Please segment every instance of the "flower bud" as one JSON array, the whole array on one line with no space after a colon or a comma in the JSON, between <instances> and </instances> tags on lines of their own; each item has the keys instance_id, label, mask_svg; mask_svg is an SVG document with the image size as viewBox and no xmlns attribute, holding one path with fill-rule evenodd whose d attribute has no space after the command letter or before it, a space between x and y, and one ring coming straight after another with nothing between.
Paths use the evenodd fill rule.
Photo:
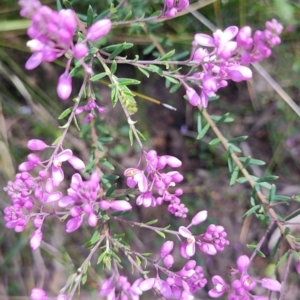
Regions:
<instances>
[{"instance_id":1,"label":"flower bud","mask_svg":"<svg viewBox=\"0 0 300 300\"><path fill-rule=\"evenodd\" d=\"M38 164L37 163L41 162L40 161L40 159L36 154L32 153L27 156L28 161Z\"/></svg>"},{"instance_id":2,"label":"flower bud","mask_svg":"<svg viewBox=\"0 0 300 300\"><path fill-rule=\"evenodd\" d=\"M31 292L31 300L42 300L46 298L46 292L43 290L39 288L33 288Z\"/></svg>"},{"instance_id":3,"label":"flower bud","mask_svg":"<svg viewBox=\"0 0 300 300\"><path fill-rule=\"evenodd\" d=\"M83 161L80 159L74 156L73 156L69 158L68 161L73 167L74 169L79 170L83 170L85 169L85 165Z\"/></svg>"},{"instance_id":4,"label":"flower bud","mask_svg":"<svg viewBox=\"0 0 300 300\"><path fill-rule=\"evenodd\" d=\"M84 57L88 54L88 50L89 51L87 46L85 45L87 44L82 43L78 43L74 46L73 55L74 57L78 59L80 59Z\"/></svg>"},{"instance_id":5,"label":"flower bud","mask_svg":"<svg viewBox=\"0 0 300 300\"><path fill-rule=\"evenodd\" d=\"M170 253L173 249L174 245L174 242L172 241L167 241L165 242L164 242L160 250L160 256L161 258L165 258L166 256L170 254Z\"/></svg>"},{"instance_id":6,"label":"flower bud","mask_svg":"<svg viewBox=\"0 0 300 300\"><path fill-rule=\"evenodd\" d=\"M42 236L43 236L41 231L40 230L36 230L32 236L30 241L30 245L32 249L32 250L36 250L40 245L42 240Z\"/></svg>"},{"instance_id":7,"label":"flower bud","mask_svg":"<svg viewBox=\"0 0 300 300\"><path fill-rule=\"evenodd\" d=\"M174 258L173 256L169 254L169 255L166 256L163 261L165 266L166 266L167 269L171 268L174 262Z\"/></svg>"},{"instance_id":8,"label":"flower bud","mask_svg":"<svg viewBox=\"0 0 300 300\"><path fill-rule=\"evenodd\" d=\"M107 210L110 209L111 205L111 202L110 202L106 200L101 200L99 203L99 208L103 210Z\"/></svg>"},{"instance_id":9,"label":"flower bud","mask_svg":"<svg viewBox=\"0 0 300 300\"><path fill-rule=\"evenodd\" d=\"M180 167L182 164L182 162L177 158L173 156L165 155L166 161L168 165L174 168Z\"/></svg>"},{"instance_id":10,"label":"flower bud","mask_svg":"<svg viewBox=\"0 0 300 300\"><path fill-rule=\"evenodd\" d=\"M239 256L236 263L238 267L238 269L241 273L246 270L249 266L250 262L250 260L247 255L242 255L240 256Z\"/></svg>"},{"instance_id":11,"label":"flower bud","mask_svg":"<svg viewBox=\"0 0 300 300\"><path fill-rule=\"evenodd\" d=\"M131 204L127 201L123 200L114 200L116 201L111 202L111 209L115 210L116 211L124 211L131 210L132 208Z\"/></svg>"},{"instance_id":12,"label":"flower bud","mask_svg":"<svg viewBox=\"0 0 300 300\"><path fill-rule=\"evenodd\" d=\"M36 165L35 163L26 161L26 162L21 163L18 168L19 171L22 172L28 171L34 169Z\"/></svg>"},{"instance_id":13,"label":"flower bud","mask_svg":"<svg viewBox=\"0 0 300 300\"><path fill-rule=\"evenodd\" d=\"M97 218L96 214L92 213L90 213L88 217L88 223L91 227L95 227L97 224L98 219Z\"/></svg>"},{"instance_id":14,"label":"flower bud","mask_svg":"<svg viewBox=\"0 0 300 300\"><path fill-rule=\"evenodd\" d=\"M269 278L263 278L261 281L261 285L265 288L272 291L279 291L281 290L281 286L280 282L277 281L277 280Z\"/></svg>"},{"instance_id":15,"label":"flower bud","mask_svg":"<svg viewBox=\"0 0 300 300\"><path fill-rule=\"evenodd\" d=\"M70 210L70 212L69 210L71 216L73 217L77 217L80 216L81 212L82 212L82 208L79 206L73 206Z\"/></svg>"},{"instance_id":16,"label":"flower bud","mask_svg":"<svg viewBox=\"0 0 300 300\"><path fill-rule=\"evenodd\" d=\"M60 99L65 100L67 100L69 97L72 91L72 79L68 74L64 73L59 77L57 88L57 93Z\"/></svg>"},{"instance_id":17,"label":"flower bud","mask_svg":"<svg viewBox=\"0 0 300 300\"><path fill-rule=\"evenodd\" d=\"M82 218L80 217L76 217L71 219L67 222L66 227L66 232L69 233L76 231L81 225L82 223Z\"/></svg>"},{"instance_id":18,"label":"flower bud","mask_svg":"<svg viewBox=\"0 0 300 300\"><path fill-rule=\"evenodd\" d=\"M230 79L236 82L240 82L244 80L248 80L252 78L252 72L248 67L242 66L232 66L227 69L227 74Z\"/></svg>"},{"instance_id":19,"label":"flower bud","mask_svg":"<svg viewBox=\"0 0 300 300\"><path fill-rule=\"evenodd\" d=\"M199 212L193 217L191 224L193 225L197 225L201 223L207 219L207 212L208 211L204 210Z\"/></svg>"},{"instance_id":20,"label":"flower bud","mask_svg":"<svg viewBox=\"0 0 300 300\"><path fill-rule=\"evenodd\" d=\"M186 95L190 104L193 106L197 106L201 104L201 100L200 97L194 89L189 87L186 91Z\"/></svg>"},{"instance_id":21,"label":"flower bud","mask_svg":"<svg viewBox=\"0 0 300 300\"><path fill-rule=\"evenodd\" d=\"M103 19L96 22L88 29L86 37L87 40L92 42L97 40L108 34L111 29L112 25L112 23L110 19Z\"/></svg>"},{"instance_id":22,"label":"flower bud","mask_svg":"<svg viewBox=\"0 0 300 300\"><path fill-rule=\"evenodd\" d=\"M44 141L37 139L33 139L28 141L27 146L30 150L37 151L43 151L47 146L47 145Z\"/></svg>"}]
</instances>

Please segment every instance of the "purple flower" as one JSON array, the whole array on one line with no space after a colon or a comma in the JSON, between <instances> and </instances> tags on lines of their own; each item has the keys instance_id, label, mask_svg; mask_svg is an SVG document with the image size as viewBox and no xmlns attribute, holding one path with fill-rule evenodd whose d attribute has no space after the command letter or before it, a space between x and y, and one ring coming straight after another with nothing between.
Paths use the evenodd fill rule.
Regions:
<instances>
[{"instance_id":1,"label":"purple flower","mask_svg":"<svg viewBox=\"0 0 300 300\"><path fill-rule=\"evenodd\" d=\"M57 186L63 181L64 177L64 173L61 167L62 166L62 162L67 161L77 170L82 170L86 167L83 161L73 155L72 151L69 149L67 149L62 151L58 154L54 156L53 161L51 172L51 177L53 181L54 186Z\"/></svg>"},{"instance_id":2,"label":"purple flower","mask_svg":"<svg viewBox=\"0 0 300 300\"><path fill-rule=\"evenodd\" d=\"M196 241L194 236L192 234L186 227L182 226L180 226L178 232L179 230L179 234L187 239L187 243L185 251L188 256L191 257L195 254L195 245Z\"/></svg>"},{"instance_id":3,"label":"purple flower","mask_svg":"<svg viewBox=\"0 0 300 300\"><path fill-rule=\"evenodd\" d=\"M57 94L61 100L66 100L70 97L72 90L72 79L67 73L63 73L59 78L57 88Z\"/></svg>"},{"instance_id":4,"label":"purple flower","mask_svg":"<svg viewBox=\"0 0 300 300\"><path fill-rule=\"evenodd\" d=\"M218 275L216 275L212 277L212 281L214 285L214 288L209 291L208 294L209 296L213 298L217 298L223 295L226 291L226 284L222 277Z\"/></svg>"},{"instance_id":5,"label":"purple flower","mask_svg":"<svg viewBox=\"0 0 300 300\"><path fill-rule=\"evenodd\" d=\"M111 29L112 25L112 23L110 19L103 19L96 22L89 28L87 32L86 37L87 40L92 42L97 40L108 34Z\"/></svg>"}]
</instances>

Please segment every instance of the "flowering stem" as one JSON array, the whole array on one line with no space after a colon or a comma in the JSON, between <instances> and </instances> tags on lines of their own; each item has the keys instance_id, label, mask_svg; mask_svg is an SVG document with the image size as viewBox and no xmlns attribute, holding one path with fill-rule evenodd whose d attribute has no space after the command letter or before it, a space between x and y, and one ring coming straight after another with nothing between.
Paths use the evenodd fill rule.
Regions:
<instances>
[{"instance_id":1,"label":"flowering stem","mask_svg":"<svg viewBox=\"0 0 300 300\"><path fill-rule=\"evenodd\" d=\"M70 299L72 299L72 298L75 293L77 288L80 283L80 280L82 276L86 271L87 269L85 268L86 266L90 261L92 257L101 244L105 237L103 234L102 236L98 242L94 245L89 254L81 265L77 270L77 274L74 274L71 279L62 290L63 291L65 291L74 281L76 282L69 295Z\"/></svg>"},{"instance_id":2,"label":"flowering stem","mask_svg":"<svg viewBox=\"0 0 300 300\"><path fill-rule=\"evenodd\" d=\"M45 169L46 170L52 165L54 157L58 152L62 145L66 135L69 129L73 119L75 116L75 112L79 105L80 101L85 89L88 79L90 76L89 74L85 74L85 76L79 92L77 98L76 96L76 101L74 105L73 109L68 119L66 127L63 132L59 140Z\"/></svg>"},{"instance_id":3,"label":"flowering stem","mask_svg":"<svg viewBox=\"0 0 300 300\"><path fill-rule=\"evenodd\" d=\"M229 145L227 141L220 131L217 127L215 123L211 118L206 109L203 109L200 106L199 109L202 109L201 111L204 117L216 135L220 140L224 147L228 152L232 158L235 163L243 174L251 186L253 188L254 188L256 183L248 172L243 165L236 154L229 151ZM287 235L285 235L286 230L286 226L283 225L279 220L276 214L276 213L265 197L261 191L256 191L257 195L261 202L267 209L269 213L269 214L280 230L281 234L284 235L292 250L293 248L294 250L294 244L292 238L291 238Z\"/></svg>"}]
</instances>

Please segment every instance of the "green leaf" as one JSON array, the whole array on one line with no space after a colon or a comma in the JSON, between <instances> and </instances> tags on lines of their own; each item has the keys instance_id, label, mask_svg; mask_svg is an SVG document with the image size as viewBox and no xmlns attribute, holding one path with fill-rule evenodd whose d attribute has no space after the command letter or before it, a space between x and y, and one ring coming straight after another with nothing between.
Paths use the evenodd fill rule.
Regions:
<instances>
[{"instance_id":1,"label":"green leaf","mask_svg":"<svg viewBox=\"0 0 300 300\"><path fill-rule=\"evenodd\" d=\"M133 145L133 132L131 128L130 127L129 134L129 138L131 146Z\"/></svg>"},{"instance_id":2,"label":"green leaf","mask_svg":"<svg viewBox=\"0 0 300 300\"><path fill-rule=\"evenodd\" d=\"M62 112L58 118L58 119L62 119L69 115L72 111L73 109L73 107L69 108L68 108Z\"/></svg>"},{"instance_id":3,"label":"green leaf","mask_svg":"<svg viewBox=\"0 0 300 300\"><path fill-rule=\"evenodd\" d=\"M161 68L155 65L149 65L148 67L148 71L149 70L156 73L161 76L163 75L163 72Z\"/></svg>"},{"instance_id":4,"label":"green leaf","mask_svg":"<svg viewBox=\"0 0 300 300\"><path fill-rule=\"evenodd\" d=\"M248 181L247 178L243 177L241 177L236 180L236 181L241 184L242 184Z\"/></svg>"},{"instance_id":5,"label":"green leaf","mask_svg":"<svg viewBox=\"0 0 300 300\"><path fill-rule=\"evenodd\" d=\"M147 225L152 225L157 223L158 219L154 219L156 220L152 220L144 224Z\"/></svg>"},{"instance_id":6,"label":"green leaf","mask_svg":"<svg viewBox=\"0 0 300 300\"><path fill-rule=\"evenodd\" d=\"M155 44L150 44L150 45L146 47L143 51L143 54L146 55L150 54L155 48Z\"/></svg>"},{"instance_id":7,"label":"green leaf","mask_svg":"<svg viewBox=\"0 0 300 300\"><path fill-rule=\"evenodd\" d=\"M279 260L277 264L276 263L276 268L280 267L281 265L287 261L289 253L289 251L286 251L283 255Z\"/></svg>"},{"instance_id":8,"label":"green leaf","mask_svg":"<svg viewBox=\"0 0 300 300\"><path fill-rule=\"evenodd\" d=\"M80 129L76 116L74 116L73 120L76 128L77 128L78 131L80 131Z\"/></svg>"},{"instance_id":9,"label":"green leaf","mask_svg":"<svg viewBox=\"0 0 300 300\"><path fill-rule=\"evenodd\" d=\"M116 72L117 68L117 64L115 60L112 62L111 69L111 73L114 74Z\"/></svg>"},{"instance_id":10,"label":"green leaf","mask_svg":"<svg viewBox=\"0 0 300 300\"><path fill-rule=\"evenodd\" d=\"M102 178L110 181L114 181L118 179L120 176L112 174L104 174L102 177Z\"/></svg>"},{"instance_id":11,"label":"green leaf","mask_svg":"<svg viewBox=\"0 0 300 300\"><path fill-rule=\"evenodd\" d=\"M239 159L241 162L245 162L246 160L250 158L249 163L249 164L254 165L258 165L260 166L265 165L265 162L261 160L255 159L248 157L239 157Z\"/></svg>"},{"instance_id":12,"label":"green leaf","mask_svg":"<svg viewBox=\"0 0 300 300\"><path fill-rule=\"evenodd\" d=\"M142 140L146 140L146 139L142 133L138 130L136 128L136 132Z\"/></svg>"},{"instance_id":13,"label":"green leaf","mask_svg":"<svg viewBox=\"0 0 300 300\"><path fill-rule=\"evenodd\" d=\"M209 145L215 145L219 143L220 143L220 139L218 138L217 138L213 139L213 140L209 142Z\"/></svg>"},{"instance_id":14,"label":"green leaf","mask_svg":"<svg viewBox=\"0 0 300 300\"><path fill-rule=\"evenodd\" d=\"M165 76L167 75L163 76L170 82L175 83L173 84L177 84L180 82L178 80L170 76Z\"/></svg>"},{"instance_id":15,"label":"green leaf","mask_svg":"<svg viewBox=\"0 0 300 300\"><path fill-rule=\"evenodd\" d=\"M123 46L123 50L126 50L132 48L134 44L125 42L123 43L110 45L102 48L100 48L104 51L111 53L113 52L121 46L122 48Z\"/></svg>"},{"instance_id":16,"label":"green leaf","mask_svg":"<svg viewBox=\"0 0 300 300\"><path fill-rule=\"evenodd\" d=\"M87 25L88 29L93 23L94 15L94 13L93 9L90 4L87 11Z\"/></svg>"},{"instance_id":17,"label":"green leaf","mask_svg":"<svg viewBox=\"0 0 300 300\"><path fill-rule=\"evenodd\" d=\"M140 70L138 71L141 71L148 79L150 75L149 74L145 69L138 67L136 67Z\"/></svg>"},{"instance_id":18,"label":"green leaf","mask_svg":"<svg viewBox=\"0 0 300 300\"><path fill-rule=\"evenodd\" d=\"M280 236L277 241L275 245L271 251L270 255L271 255L272 258L276 253L281 241L282 237L283 236Z\"/></svg>"},{"instance_id":19,"label":"green leaf","mask_svg":"<svg viewBox=\"0 0 300 300\"><path fill-rule=\"evenodd\" d=\"M119 54L123 51L132 47L133 45L131 42L130 44L125 42L123 44L119 44L110 55L110 56L107 58L111 60L113 59Z\"/></svg>"},{"instance_id":20,"label":"green leaf","mask_svg":"<svg viewBox=\"0 0 300 300\"><path fill-rule=\"evenodd\" d=\"M126 16L123 21L125 21L131 18L132 14L132 11L130 10Z\"/></svg>"},{"instance_id":21,"label":"green leaf","mask_svg":"<svg viewBox=\"0 0 300 300\"><path fill-rule=\"evenodd\" d=\"M202 115L199 111L197 117L197 132L201 132L202 128Z\"/></svg>"},{"instance_id":22,"label":"green leaf","mask_svg":"<svg viewBox=\"0 0 300 300\"><path fill-rule=\"evenodd\" d=\"M228 164L228 168L230 173L232 173L234 168L234 165L233 160L230 154L229 154L227 162Z\"/></svg>"},{"instance_id":23,"label":"green leaf","mask_svg":"<svg viewBox=\"0 0 300 300\"><path fill-rule=\"evenodd\" d=\"M174 55L175 54L175 50L176 49L172 50L167 53L161 57L158 58L158 60L163 61L168 59Z\"/></svg>"},{"instance_id":24,"label":"green leaf","mask_svg":"<svg viewBox=\"0 0 300 300\"><path fill-rule=\"evenodd\" d=\"M173 93L177 92L177 91L181 86L183 84L180 83L175 85L170 89L170 91L168 92Z\"/></svg>"},{"instance_id":25,"label":"green leaf","mask_svg":"<svg viewBox=\"0 0 300 300\"><path fill-rule=\"evenodd\" d=\"M236 167L235 168L231 175L230 184L228 185L232 186L234 185L237 179L239 173L239 169L240 168Z\"/></svg>"},{"instance_id":26,"label":"green leaf","mask_svg":"<svg viewBox=\"0 0 300 300\"><path fill-rule=\"evenodd\" d=\"M247 136L242 136L238 137L228 140L228 143L237 143L245 140L249 137Z\"/></svg>"},{"instance_id":27,"label":"green leaf","mask_svg":"<svg viewBox=\"0 0 300 300\"><path fill-rule=\"evenodd\" d=\"M107 257L107 252L106 251L102 253L99 257L97 261L97 264L100 264L105 257L106 255Z\"/></svg>"},{"instance_id":28,"label":"green leaf","mask_svg":"<svg viewBox=\"0 0 300 300\"><path fill-rule=\"evenodd\" d=\"M65 125L59 126L59 128L64 129L68 127L69 125L68 121L67 123L63 124Z\"/></svg>"},{"instance_id":29,"label":"green leaf","mask_svg":"<svg viewBox=\"0 0 300 300\"><path fill-rule=\"evenodd\" d=\"M195 138L198 140L199 140L204 137L208 130L209 130L210 126L209 124L206 124L203 129L199 132L197 137Z\"/></svg>"},{"instance_id":30,"label":"green leaf","mask_svg":"<svg viewBox=\"0 0 300 300\"><path fill-rule=\"evenodd\" d=\"M246 244L247 248L252 249L256 249L257 245L250 244Z\"/></svg>"},{"instance_id":31,"label":"green leaf","mask_svg":"<svg viewBox=\"0 0 300 300\"><path fill-rule=\"evenodd\" d=\"M282 195L276 195L273 197L273 201L287 201L291 198L290 197Z\"/></svg>"},{"instance_id":32,"label":"green leaf","mask_svg":"<svg viewBox=\"0 0 300 300\"><path fill-rule=\"evenodd\" d=\"M231 153L235 152L239 153L243 152L242 151L240 148L233 144L229 143L228 144L228 151Z\"/></svg>"},{"instance_id":33,"label":"green leaf","mask_svg":"<svg viewBox=\"0 0 300 300\"><path fill-rule=\"evenodd\" d=\"M107 76L106 72L102 72L100 73L95 75L90 78L90 81L94 82L99 80L106 76Z\"/></svg>"},{"instance_id":34,"label":"green leaf","mask_svg":"<svg viewBox=\"0 0 300 300\"><path fill-rule=\"evenodd\" d=\"M105 197L110 197L117 187L117 184L112 184L114 185L111 185L110 189L109 187L105 194Z\"/></svg>"},{"instance_id":35,"label":"green leaf","mask_svg":"<svg viewBox=\"0 0 300 300\"><path fill-rule=\"evenodd\" d=\"M242 217L242 219L244 219L249 216L253 214L260 209L261 205L257 205L253 207L246 212Z\"/></svg>"},{"instance_id":36,"label":"green leaf","mask_svg":"<svg viewBox=\"0 0 300 300\"><path fill-rule=\"evenodd\" d=\"M118 257L116 253L112 252L108 253L114 258L120 263L121 263L121 259Z\"/></svg>"},{"instance_id":37,"label":"green leaf","mask_svg":"<svg viewBox=\"0 0 300 300\"><path fill-rule=\"evenodd\" d=\"M256 181L257 183L271 181L277 180L279 177L274 175L269 175L271 176L265 176L260 178Z\"/></svg>"},{"instance_id":38,"label":"green leaf","mask_svg":"<svg viewBox=\"0 0 300 300\"><path fill-rule=\"evenodd\" d=\"M235 121L233 120L235 119L229 116L230 113L228 112L229 113L225 113L223 116L211 115L211 119L215 121L217 125L218 124L223 123L223 122L227 123Z\"/></svg>"},{"instance_id":39,"label":"green leaf","mask_svg":"<svg viewBox=\"0 0 300 300\"><path fill-rule=\"evenodd\" d=\"M272 202L274 197L276 193L276 185L272 184L271 187L270 192L268 198L268 199L270 203Z\"/></svg>"},{"instance_id":40,"label":"green leaf","mask_svg":"<svg viewBox=\"0 0 300 300\"><path fill-rule=\"evenodd\" d=\"M156 233L165 239L165 234L162 232L158 230L155 230Z\"/></svg>"},{"instance_id":41,"label":"green leaf","mask_svg":"<svg viewBox=\"0 0 300 300\"><path fill-rule=\"evenodd\" d=\"M141 83L142 82L134 79L128 78L118 78L118 81L120 85L137 85Z\"/></svg>"},{"instance_id":42,"label":"green leaf","mask_svg":"<svg viewBox=\"0 0 300 300\"><path fill-rule=\"evenodd\" d=\"M115 107L118 101L118 95L117 91L115 87L114 86L111 90L111 94L112 106Z\"/></svg>"},{"instance_id":43,"label":"green leaf","mask_svg":"<svg viewBox=\"0 0 300 300\"><path fill-rule=\"evenodd\" d=\"M256 250L256 254L257 252L258 256L265 258L266 257L264 253L257 249Z\"/></svg>"},{"instance_id":44,"label":"green leaf","mask_svg":"<svg viewBox=\"0 0 300 300\"><path fill-rule=\"evenodd\" d=\"M111 170L114 170L115 168L110 162L106 161L102 163L104 166Z\"/></svg>"},{"instance_id":45,"label":"green leaf","mask_svg":"<svg viewBox=\"0 0 300 300\"><path fill-rule=\"evenodd\" d=\"M141 266L141 259L137 256L136 255L136 260L138 265Z\"/></svg>"},{"instance_id":46,"label":"green leaf","mask_svg":"<svg viewBox=\"0 0 300 300\"><path fill-rule=\"evenodd\" d=\"M90 240L83 245L84 247L89 248L91 247L100 240L101 236L99 232L100 231L98 231L94 232L94 233Z\"/></svg>"}]
</instances>

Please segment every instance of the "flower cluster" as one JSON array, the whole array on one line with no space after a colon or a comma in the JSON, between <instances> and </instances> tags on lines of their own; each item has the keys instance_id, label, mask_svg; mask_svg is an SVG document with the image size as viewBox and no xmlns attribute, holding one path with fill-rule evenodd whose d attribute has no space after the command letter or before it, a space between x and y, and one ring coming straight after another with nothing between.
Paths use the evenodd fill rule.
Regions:
<instances>
[{"instance_id":1,"label":"flower cluster","mask_svg":"<svg viewBox=\"0 0 300 300\"><path fill-rule=\"evenodd\" d=\"M89 123L94 117L96 115L95 110L97 110L99 114L104 114L105 112L105 108L103 107L98 106L94 98L90 98L92 99L89 99L88 103L82 106L78 106L75 112L76 115L83 113L85 110L85 112L89 112L84 119L85 123Z\"/></svg>"},{"instance_id":2,"label":"flower cluster","mask_svg":"<svg viewBox=\"0 0 300 300\"><path fill-rule=\"evenodd\" d=\"M232 80L236 82L252 79L252 71L244 65L254 62L258 62L271 55L271 48L279 44L281 41L279 37L284 27L276 20L274 20L266 22L266 29L263 31L256 30L252 39L252 31L250 27L246 26L239 30L237 26L230 26L223 31L219 30L215 31L212 36L205 34L199 33L194 36L193 47L191 59L194 62L198 62L203 70L188 76L187 80L192 83L197 85L201 90L200 94L194 89L184 82L187 97L191 105L196 106L200 105L207 107L209 97L215 96L218 89L227 86L227 80ZM207 50L212 48L212 52Z\"/></svg>"},{"instance_id":3,"label":"flower cluster","mask_svg":"<svg viewBox=\"0 0 300 300\"><path fill-rule=\"evenodd\" d=\"M186 227L182 226L179 227L179 234L187 239L187 244L182 243L181 246L180 251L183 257L187 258L192 257L195 253L195 249L196 243L200 250L204 253L210 255L215 255L219 251L224 251L225 246L229 245L229 241L226 239L227 235L223 226L211 224L207 227L206 232L197 236L193 235L188 228L192 226L197 225L201 223L206 220L207 216L207 211L201 211L196 214L192 220L191 224Z\"/></svg>"},{"instance_id":4,"label":"flower cluster","mask_svg":"<svg viewBox=\"0 0 300 300\"><path fill-rule=\"evenodd\" d=\"M249 299L266 300L270 298L264 296L258 295L253 296L249 292L255 288L257 283L261 283L261 286L271 291L281 291L281 284L277 280L269 278L264 278L260 280L254 278L249 275L247 271L250 264L250 259L245 255L241 255L237 260L237 269L231 268L231 275L239 274L240 278L233 281L230 288L227 288L225 282L222 277L218 275L212 276L212 281L215 287L208 292L209 296L213 298L217 298L223 295L227 290L228 294L228 299L233 300L247 300Z\"/></svg>"},{"instance_id":5,"label":"flower cluster","mask_svg":"<svg viewBox=\"0 0 300 300\"><path fill-rule=\"evenodd\" d=\"M107 299L111 299L134 300L139 300L139 297L142 293L141 288L140 290L139 285L142 281L143 280L141 278L136 280L132 285L128 282L127 277L117 275L119 276L113 276L104 281L100 287L99 296L103 297L107 297Z\"/></svg>"},{"instance_id":6,"label":"flower cluster","mask_svg":"<svg viewBox=\"0 0 300 300\"><path fill-rule=\"evenodd\" d=\"M57 154L53 154L50 159L42 161L39 156L34 153L29 154L26 161L19 165L19 169L20 173L16 174L14 182L10 181L4 189L11 198L13 205L9 206L4 209L4 218L6 222L6 227L13 228L17 232L22 232L31 218L35 227L37 228L32 237L30 243L32 248L35 249L39 246L42 238L41 228L45 217L50 214L43 212L44 205L51 203L56 202L62 198L62 193L54 189L60 185L64 178L64 173L62 167L62 162L67 161L77 170L83 170L86 166L80 159L73 155L71 149L66 149ZM43 140L34 139L29 141L27 145L30 150L37 151L42 151L50 147ZM38 176L34 177L27 171L37 170ZM51 172L47 171L51 165Z\"/></svg>"},{"instance_id":7,"label":"flower cluster","mask_svg":"<svg viewBox=\"0 0 300 300\"><path fill-rule=\"evenodd\" d=\"M74 44L73 39L76 32L77 24L76 16L73 10L69 9L62 9L58 12L54 11L49 7L41 4L38 0L20 0L18 4L22 7L21 14L24 17L30 18L32 22L27 32L28 36L32 39L27 44L33 53L31 57L27 61L25 66L29 71L40 65L43 61L47 62L51 62L64 55L68 56L68 61L66 65L66 70L59 78L57 89L58 96L63 100L69 99L72 89L72 79L69 74L72 58L78 59L80 64L84 67L87 73L92 73L91 68L84 63L84 58L89 54L88 42L93 42L108 34L112 26L112 22L108 19L103 19L98 21L88 28L85 39Z\"/></svg>"},{"instance_id":8,"label":"flower cluster","mask_svg":"<svg viewBox=\"0 0 300 300\"><path fill-rule=\"evenodd\" d=\"M164 16L170 18L171 18L175 17L177 13L182 11L189 6L189 0L165 0L165 10Z\"/></svg>"},{"instance_id":9,"label":"flower cluster","mask_svg":"<svg viewBox=\"0 0 300 300\"><path fill-rule=\"evenodd\" d=\"M193 299L193 294L197 291L201 289L206 285L207 281L204 276L203 271L201 266L197 266L196 261L190 259L179 272L173 272L169 270L165 271L165 272L168 277L164 280L157 276L153 278L149 278L141 282L139 286L140 290L144 292L151 289L155 289L157 291L166 299L171 299L186 300Z\"/></svg>"},{"instance_id":10,"label":"flower cluster","mask_svg":"<svg viewBox=\"0 0 300 300\"><path fill-rule=\"evenodd\" d=\"M127 186L134 189L137 185L141 193L136 200L136 204L146 207L161 205L165 202L171 203L168 206L168 211L177 217L186 218L188 210L178 197L182 195L183 191L179 188L175 190L174 194L171 194L168 190L168 188L183 180L183 176L177 171L173 171L162 174L161 170L168 166L175 168L179 168L182 164L180 160L173 156L166 155L162 156L158 156L156 151L150 150L149 152L145 152L146 167L142 170L137 168L130 168L125 170L124 174L127 179ZM155 197L153 194L153 188L155 187L159 196Z\"/></svg>"}]
</instances>

